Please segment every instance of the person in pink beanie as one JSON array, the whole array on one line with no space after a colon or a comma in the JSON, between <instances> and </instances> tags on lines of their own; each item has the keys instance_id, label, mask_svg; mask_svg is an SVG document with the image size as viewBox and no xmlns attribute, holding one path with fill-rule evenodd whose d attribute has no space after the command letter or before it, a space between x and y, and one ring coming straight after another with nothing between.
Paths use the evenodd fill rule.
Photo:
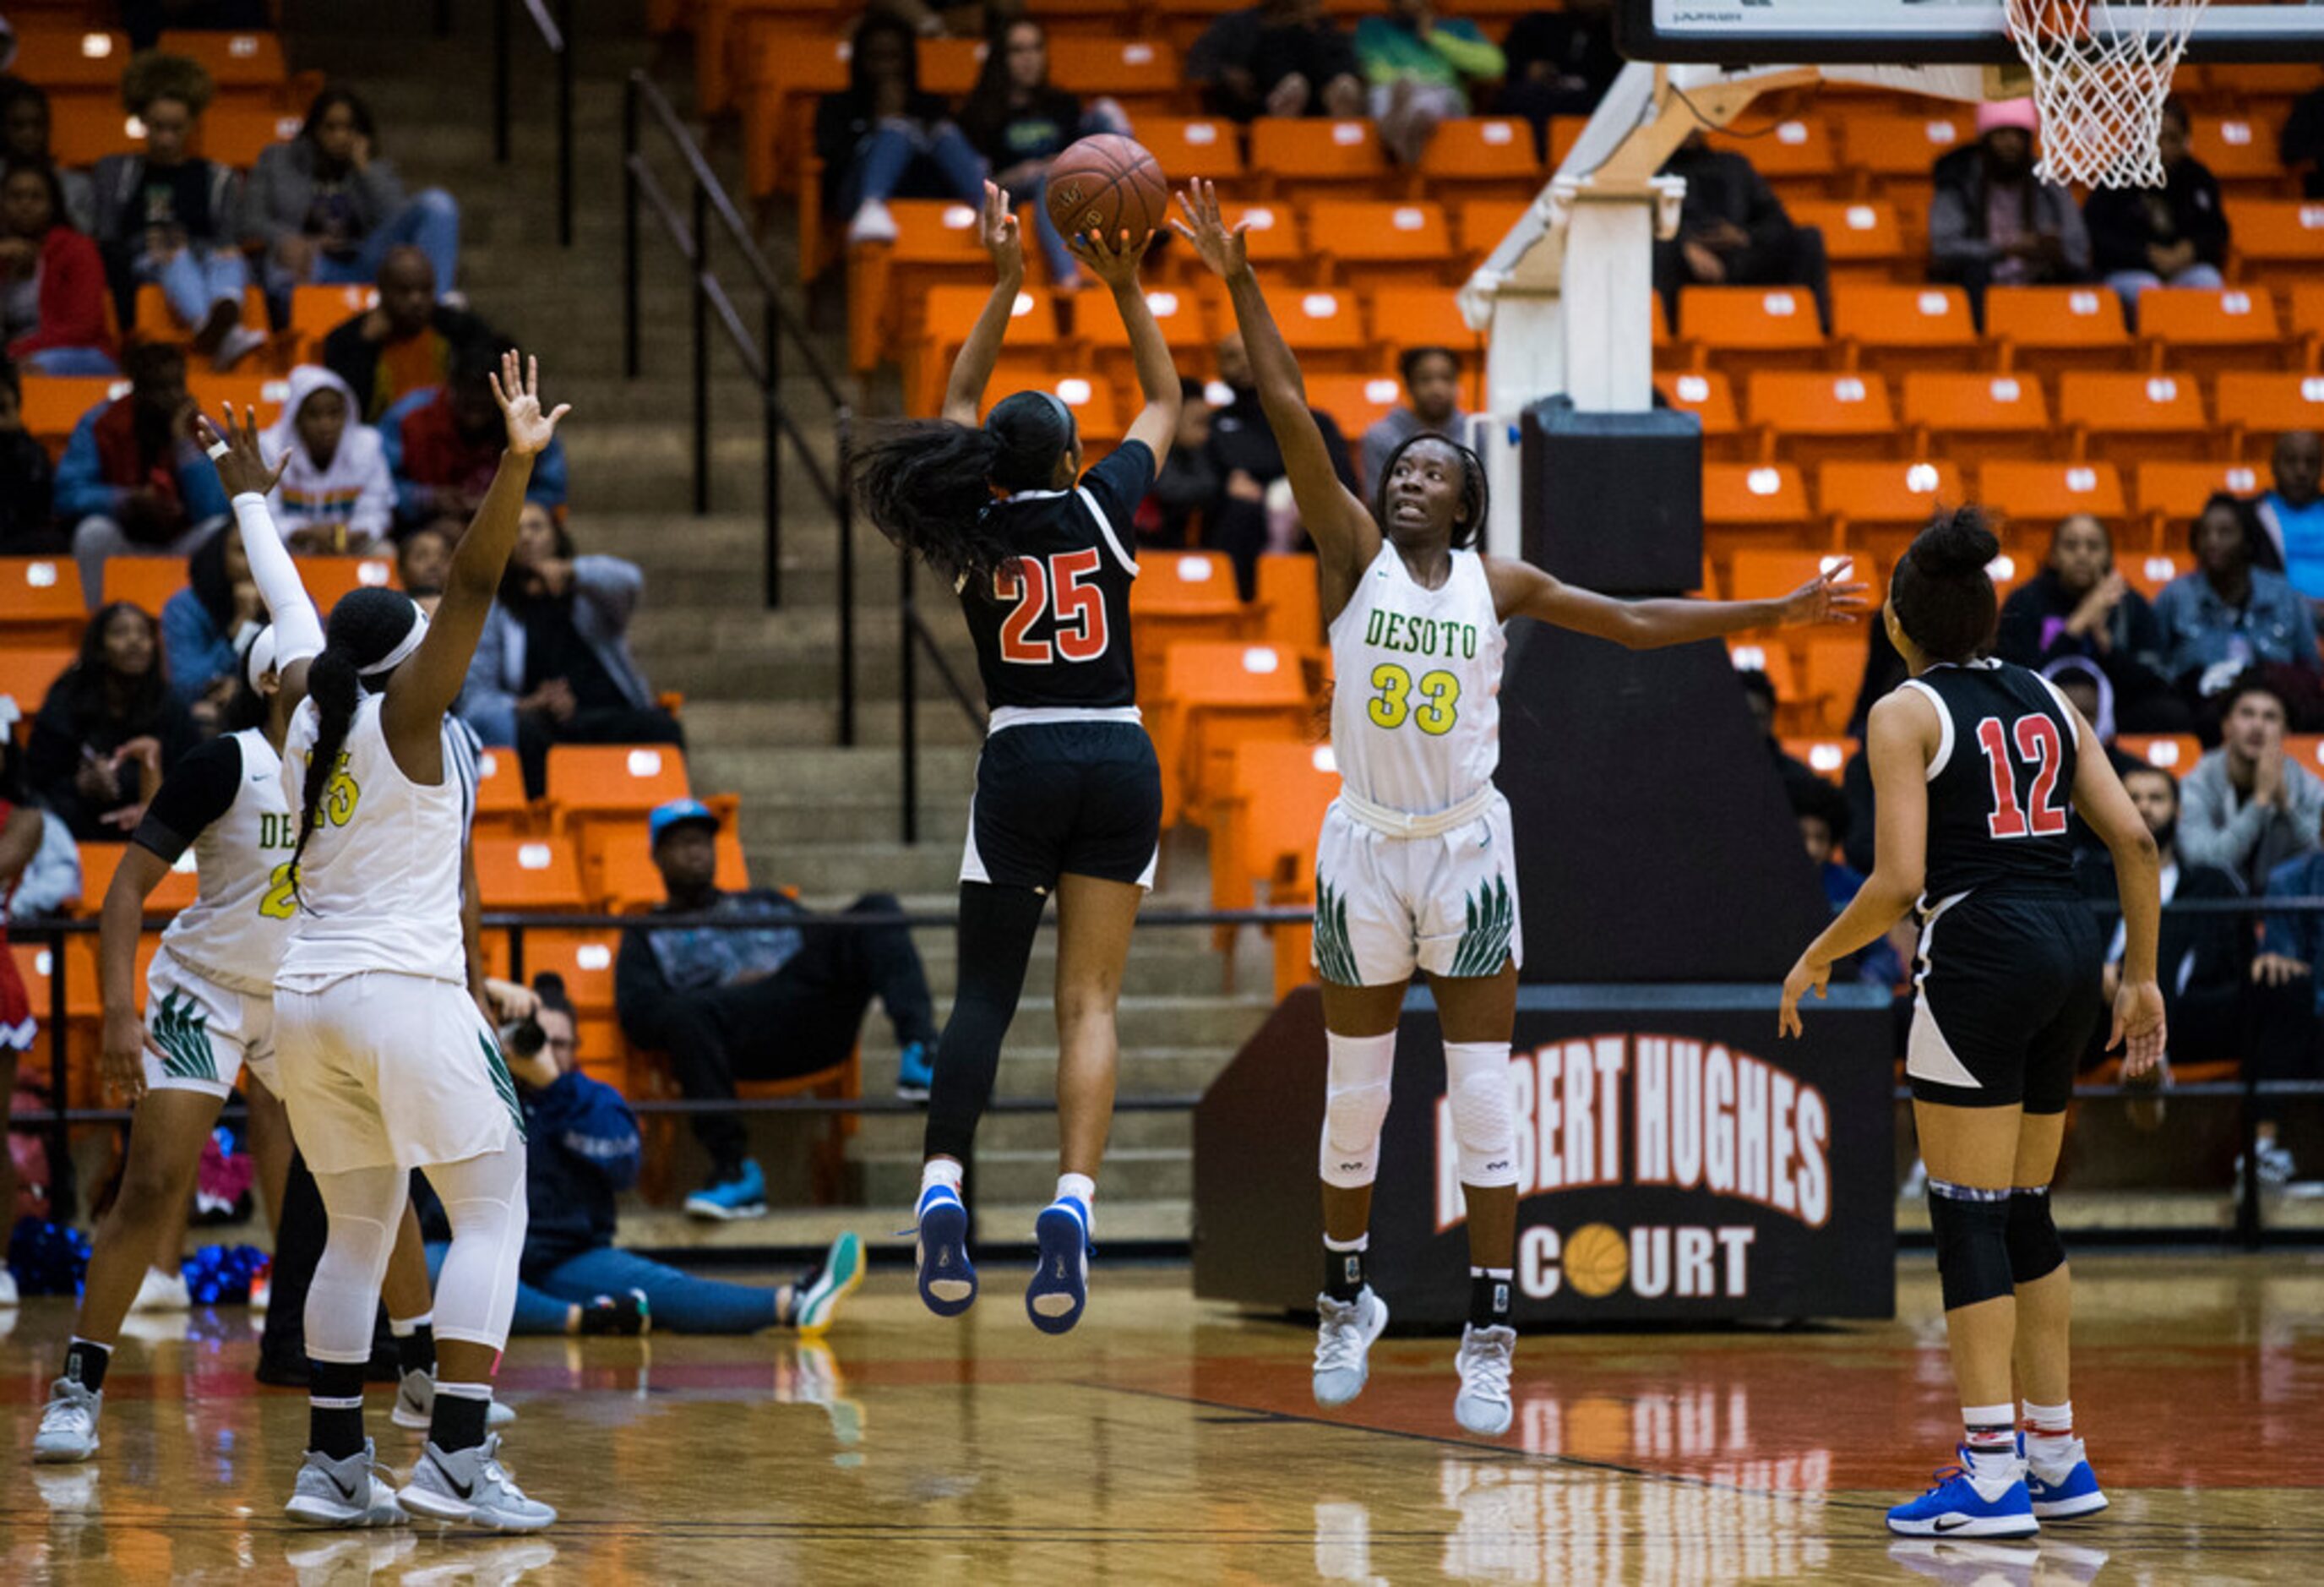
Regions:
<instances>
[{"instance_id":1,"label":"person in pink beanie","mask_svg":"<svg viewBox=\"0 0 2324 1587\"><path fill-rule=\"evenodd\" d=\"M2066 188L2038 180L2034 171L2038 120L2032 99L1988 102L1978 111L1978 140L1973 146L1939 160L1933 173L1936 189L1928 218L1931 280L1960 283L1969 291L1974 311L1982 318L1984 291L1987 286L2052 284L2090 279L2090 244L2080 210Z\"/></svg>"}]
</instances>

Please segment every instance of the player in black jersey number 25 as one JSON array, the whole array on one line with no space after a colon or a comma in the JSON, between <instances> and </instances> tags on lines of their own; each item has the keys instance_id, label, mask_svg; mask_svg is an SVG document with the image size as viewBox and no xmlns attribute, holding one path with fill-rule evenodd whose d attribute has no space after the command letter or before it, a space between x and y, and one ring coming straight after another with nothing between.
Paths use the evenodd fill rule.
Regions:
<instances>
[{"instance_id":1,"label":"player in black jersey number 25","mask_svg":"<svg viewBox=\"0 0 2324 1587\"><path fill-rule=\"evenodd\" d=\"M1912 677L1871 710L1867 750L1877 796L1876 868L1857 898L1804 952L1784 984L1780 1029L1798 1035L1802 995L1822 992L1834 963L1884 936L1917 900L1921 929L1907 1058L1952 1358L1964 1415L1960 1459L1927 1494L1888 1512L1890 1530L1908 1536L2026 1536L2041 1523L2095 1514L2107 1504L2073 1432L2067 1377L2070 1284L2048 1196L2077 1061L2101 1011L2102 941L2072 881L2070 818L2077 809L2113 853L2127 945L2108 1046L2127 1042L2126 1075L2150 1070L2164 1049L2164 1005L2155 977L2160 899L2157 848L2089 725L2044 678L1989 658L1997 614L1987 567L1999 547L1975 507L1938 516L1922 531L1893 574L1883 620ZM2012 1368L2024 1396L2024 1437L2019 1441Z\"/></svg>"},{"instance_id":2,"label":"player in black jersey number 25","mask_svg":"<svg viewBox=\"0 0 2324 1587\"><path fill-rule=\"evenodd\" d=\"M1115 1011L1136 911L1154 872L1160 815L1160 769L1136 706L1128 594L1137 574L1131 519L1166 455L1178 419L1181 383L1136 276L1150 236L1074 240L1074 254L1110 290L1127 332L1145 402L1120 446L1085 474L1073 414L1055 395L1036 389L1008 395L979 423L979 409L1023 281L1022 248L1007 194L987 183L979 236L996 264L997 285L952 368L942 419L881 426L857 453L853 484L868 516L899 544L954 582L974 643L991 720L978 767L961 875L958 991L933 1075L918 1221L920 1296L940 1315L964 1312L976 1296L961 1186L962 1165L989 1098L1047 896L1059 900L1056 997L1061 1172L1056 1199L1036 1220L1040 1261L1026 1298L1029 1318L1046 1333L1070 1330L1085 1306L1092 1199L1111 1121L1117 1061Z\"/></svg>"}]
</instances>

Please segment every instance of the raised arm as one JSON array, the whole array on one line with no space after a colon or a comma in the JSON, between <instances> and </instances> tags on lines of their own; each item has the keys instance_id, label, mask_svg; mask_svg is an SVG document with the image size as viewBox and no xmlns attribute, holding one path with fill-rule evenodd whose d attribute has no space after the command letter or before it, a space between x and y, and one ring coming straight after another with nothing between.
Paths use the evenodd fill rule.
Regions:
<instances>
[{"instance_id":1,"label":"raised arm","mask_svg":"<svg viewBox=\"0 0 2324 1587\"><path fill-rule=\"evenodd\" d=\"M1084 233L1068 244L1073 253L1111 292L1130 345L1144 405L1127 430L1126 439L1143 441L1152 451L1157 477L1175 438L1183 400L1183 387L1166 341L1138 282L1139 267L1156 234L1133 242L1125 232L1115 241Z\"/></svg>"},{"instance_id":2,"label":"raised arm","mask_svg":"<svg viewBox=\"0 0 2324 1587\"><path fill-rule=\"evenodd\" d=\"M1779 1034L1797 1036L1802 1030L1797 1003L1810 990L1821 998L1834 964L1884 937L1920 896L1924 882L1927 817L1927 770L1937 750L1942 727L1934 706L1920 689L1900 689L1876 703L1868 716L1866 748L1876 789L1877 830L1875 869L1851 902L1803 952L1784 982L1779 1013Z\"/></svg>"},{"instance_id":3,"label":"raised arm","mask_svg":"<svg viewBox=\"0 0 2324 1587\"><path fill-rule=\"evenodd\" d=\"M995 288L956 356L949 378L940 417L970 429L980 425L983 394L1002 346L1024 278L1025 268L1019 224L1006 191L989 181L984 184L982 206L979 217L979 240L994 262L996 279Z\"/></svg>"},{"instance_id":4,"label":"raised arm","mask_svg":"<svg viewBox=\"0 0 2324 1587\"><path fill-rule=\"evenodd\" d=\"M2154 1067L2166 1047L2165 1005L2157 978L2160 899L2160 862L2157 844L2126 791L2094 730L2073 711L2079 753L2071 798L2076 810L2107 846L2113 860L2125 929L2121 981L2114 1003L2107 1049L2127 1043L2125 1075L2137 1076Z\"/></svg>"},{"instance_id":5,"label":"raised arm","mask_svg":"<svg viewBox=\"0 0 2324 1587\"><path fill-rule=\"evenodd\" d=\"M441 718L457 697L514 545L533 459L551 443L557 424L570 410L564 404L545 414L539 401L537 359L524 359L512 350L504 355L499 374L489 377L507 429L505 449L481 507L455 550L441 602L416 652L392 675L383 708L382 724L399 766L425 779L440 743Z\"/></svg>"},{"instance_id":6,"label":"raised arm","mask_svg":"<svg viewBox=\"0 0 2324 1587\"><path fill-rule=\"evenodd\" d=\"M1530 563L1494 558L1487 564L1499 616L1503 620L1522 616L1607 640L1634 650L1658 648L1761 629L1830 622L1852 623L1864 608L1865 583L1847 580L1852 563L1845 558L1785 597L1773 600L1715 602L1677 598L1624 602L1566 584Z\"/></svg>"},{"instance_id":7,"label":"raised arm","mask_svg":"<svg viewBox=\"0 0 2324 1587\"><path fill-rule=\"evenodd\" d=\"M1369 507L1342 485L1310 408L1297 363L1274 321L1248 259L1242 227L1226 227L1213 183L1196 180L1177 196L1188 219L1172 224L1194 246L1205 265L1226 281L1268 420L1282 454L1304 524L1324 564L1326 614L1345 604L1348 589L1379 551L1383 535Z\"/></svg>"},{"instance_id":8,"label":"raised arm","mask_svg":"<svg viewBox=\"0 0 2324 1587\"><path fill-rule=\"evenodd\" d=\"M245 407L238 423L231 404L225 404L217 422L197 415L198 437L214 466L241 529L245 558L275 632L278 676L287 711L305 697L309 661L324 648L325 637L321 621L267 504L290 458L287 453L270 466L263 457L254 410Z\"/></svg>"}]
</instances>

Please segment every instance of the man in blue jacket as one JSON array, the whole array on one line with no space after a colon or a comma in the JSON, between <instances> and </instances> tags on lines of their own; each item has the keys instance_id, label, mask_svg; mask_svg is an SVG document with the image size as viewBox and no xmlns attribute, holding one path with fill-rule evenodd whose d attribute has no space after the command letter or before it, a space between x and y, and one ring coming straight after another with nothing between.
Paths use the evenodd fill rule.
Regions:
<instances>
[{"instance_id":1,"label":"man in blue jacket","mask_svg":"<svg viewBox=\"0 0 2324 1587\"><path fill-rule=\"evenodd\" d=\"M127 554L186 558L223 524L230 509L217 475L193 438L194 402L187 388L185 352L175 346L147 342L131 349L123 359L131 382L128 393L89 411L76 425L55 475L56 514L73 527L73 549L91 610L100 604L104 563L111 556Z\"/></svg>"}]
</instances>

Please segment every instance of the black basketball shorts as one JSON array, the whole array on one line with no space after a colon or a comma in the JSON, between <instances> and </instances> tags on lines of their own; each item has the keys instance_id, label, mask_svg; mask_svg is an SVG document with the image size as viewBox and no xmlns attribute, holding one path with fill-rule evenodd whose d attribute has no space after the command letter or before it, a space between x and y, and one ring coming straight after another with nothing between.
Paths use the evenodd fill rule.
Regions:
<instances>
[{"instance_id":1,"label":"black basketball shorts","mask_svg":"<svg viewBox=\"0 0 2324 1587\"><path fill-rule=\"evenodd\" d=\"M2026 1113L2058 1114L2067 1106L2077 1068L2101 1011L2103 943L2089 907L2073 895L1977 892L1941 900L1925 915L1920 940L1915 1005L1908 1041L1906 1071L1916 1100L1957 1106L1987 1107L2022 1103Z\"/></svg>"},{"instance_id":2,"label":"black basketball shorts","mask_svg":"<svg viewBox=\"0 0 2324 1587\"><path fill-rule=\"evenodd\" d=\"M1158 852L1161 809L1160 767L1144 726L1126 722L1028 723L991 733L980 755L961 880L1052 890L1061 874L1070 873L1152 888Z\"/></svg>"}]
</instances>

